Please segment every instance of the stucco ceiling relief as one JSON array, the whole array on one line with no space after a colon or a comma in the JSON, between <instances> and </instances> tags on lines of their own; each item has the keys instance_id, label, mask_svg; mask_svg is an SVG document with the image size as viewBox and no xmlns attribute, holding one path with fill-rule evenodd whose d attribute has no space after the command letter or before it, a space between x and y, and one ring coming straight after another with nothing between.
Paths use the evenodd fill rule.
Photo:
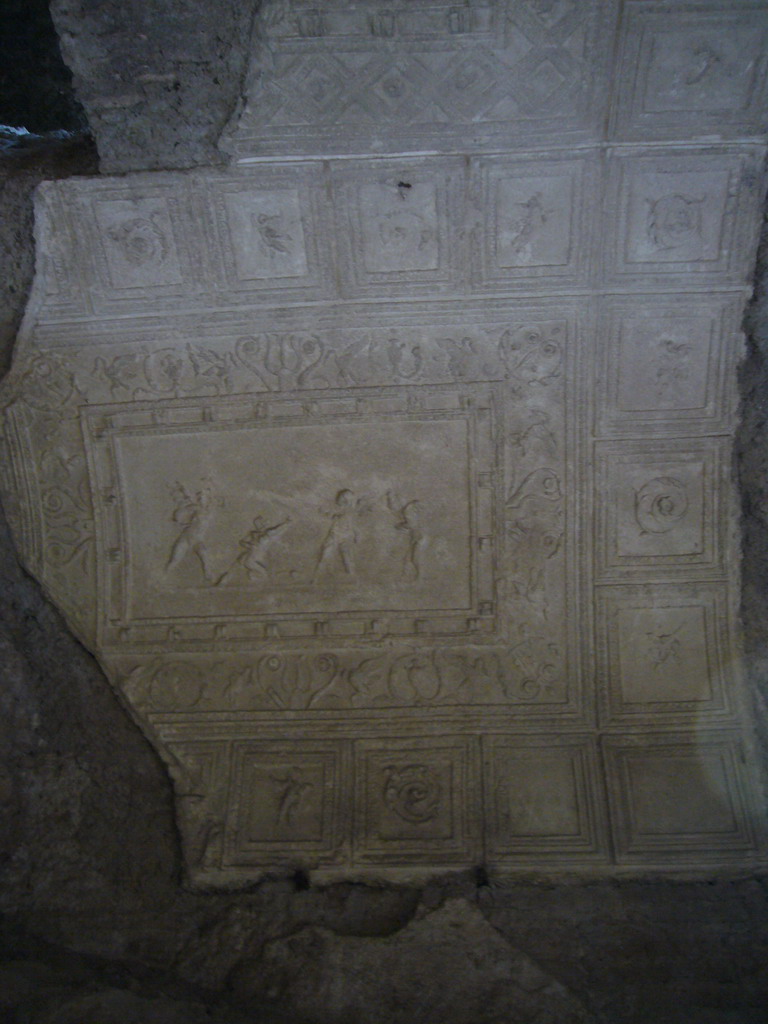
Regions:
<instances>
[{"instance_id":1,"label":"stucco ceiling relief","mask_svg":"<svg viewBox=\"0 0 768 1024\"><path fill-rule=\"evenodd\" d=\"M738 651L738 519L729 469L741 316L749 290L763 189L766 9L749 3L702 4L612 3L531 2L513 4L267 5L260 30L246 105L224 144L233 157L227 169L48 182L37 195L38 276L11 374L3 387L5 470L2 484L19 549L162 755L173 778L189 879L200 886L247 883L272 870L310 870L320 877L416 877L482 865L494 872L692 871L764 865L764 837Z\"/></svg>"}]
</instances>

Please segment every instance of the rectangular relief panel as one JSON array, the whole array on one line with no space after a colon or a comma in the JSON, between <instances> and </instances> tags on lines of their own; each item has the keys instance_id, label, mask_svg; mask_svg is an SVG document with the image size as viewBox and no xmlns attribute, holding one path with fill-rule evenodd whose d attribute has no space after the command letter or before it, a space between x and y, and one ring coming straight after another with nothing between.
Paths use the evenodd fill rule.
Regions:
<instances>
[{"instance_id":1,"label":"rectangular relief panel","mask_svg":"<svg viewBox=\"0 0 768 1024\"><path fill-rule=\"evenodd\" d=\"M593 159L571 159L559 153L541 157L537 160L497 156L478 159L473 163L472 200L472 265L473 287L478 290L532 287L534 283L558 286L585 284L592 261L592 245L586 213L589 193L595 188L596 165Z\"/></svg>"},{"instance_id":2,"label":"rectangular relief panel","mask_svg":"<svg viewBox=\"0 0 768 1024\"><path fill-rule=\"evenodd\" d=\"M741 303L731 297L694 298L639 295L606 298L599 328L601 356L597 370L599 383L596 407L596 429L599 434L610 436L660 436L671 431L717 433L730 428L736 412L736 396L733 381L736 361L742 350L743 338L740 328Z\"/></svg>"},{"instance_id":3,"label":"rectangular relief panel","mask_svg":"<svg viewBox=\"0 0 768 1024\"><path fill-rule=\"evenodd\" d=\"M605 277L608 284L621 289L642 290L652 287L661 291L712 286L747 285L751 274L756 215L762 200L760 189L759 150L747 151L721 149L677 151L673 148L642 152L616 150L609 159L604 210L605 226Z\"/></svg>"},{"instance_id":4,"label":"rectangular relief panel","mask_svg":"<svg viewBox=\"0 0 768 1024\"><path fill-rule=\"evenodd\" d=\"M617 860L619 864L679 864L681 868L706 863L713 864L735 862L739 853L747 863L757 848L753 829L755 810L751 803L744 768L746 755L741 741L733 734L692 730L687 732L624 737L607 737L604 742Z\"/></svg>"},{"instance_id":5,"label":"rectangular relief panel","mask_svg":"<svg viewBox=\"0 0 768 1024\"><path fill-rule=\"evenodd\" d=\"M355 743L356 780L354 862L364 864L392 864L471 863L479 854L479 772L474 741L470 737L445 736L402 740L361 740Z\"/></svg>"},{"instance_id":6,"label":"rectangular relief panel","mask_svg":"<svg viewBox=\"0 0 768 1024\"><path fill-rule=\"evenodd\" d=\"M765 104L766 76L766 43L768 39L768 14L764 5L752 3L739 4L718 1L711 3L665 3L629 4L623 21L617 65L618 73L611 120L614 138L638 140L713 135L723 137L760 134L765 129L761 113Z\"/></svg>"},{"instance_id":7,"label":"rectangular relief panel","mask_svg":"<svg viewBox=\"0 0 768 1024\"><path fill-rule=\"evenodd\" d=\"M314 162L284 166L264 165L253 168L236 178L224 177L207 181L201 194L213 220L214 252L219 254L216 276L218 289L234 292L240 300L305 301L332 294L334 258L332 232L326 198L322 163Z\"/></svg>"},{"instance_id":8,"label":"rectangular relief panel","mask_svg":"<svg viewBox=\"0 0 768 1024\"><path fill-rule=\"evenodd\" d=\"M595 445L597 470L596 571L600 579L675 577L701 578L721 575L723 571L725 523L723 513L729 499L725 470L725 442L719 438L690 438L655 442L602 442Z\"/></svg>"},{"instance_id":9,"label":"rectangular relief panel","mask_svg":"<svg viewBox=\"0 0 768 1024\"><path fill-rule=\"evenodd\" d=\"M530 735L513 737L501 735L484 736L486 831L488 864L502 871L528 862L564 866L591 861L606 862L608 855L605 840L605 811L595 742L590 737L582 735Z\"/></svg>"},{"instance_id":10,"label":"rectangular relief panel","mask_svg":"<svg viewBox=\"0 0 768 1024\"><path fill-rule=\"evenodd\" d=\"M349 830L348 814L344 780L348 772L343 744L336 742L308 741L264 742L253 740L239 740L232 744L232 797L227 808L222 869L309 862L313 867L342 860Z\"/></svg>"},{"instance_id":11,"label":"rectangular relief panel","mask_svg":"<svg viewBox=\"0 0 768 1024\"><path fill-rule=\"evenodd\" d=\"M600 603L598 626L599 678L601 682L603 711L607 722L633 723L643 729L650 720L703 720L726 713L733 708L735 694L740 690L740 666L732 635L726 588L718 583L674 583L600 587L597 595Z\"/></svg>"},{"instance_id":12,"label":"rectangular relief panel","mask_svg":"<svg viewBox=\"0 0 768 1024\"><path fill-rule=\"evenodd\" d=\"M89 446L100 492L114 486L116 501L105 504L100 520L103 607L102 642L107 647L126 641L140 644L170 638L205 641L224 628L227 640L362 636L377 619L379 632L436 635L496 631L494 566L499 559L492 527L496 499L492 488L497 466L494 435L499 396L485 385L460 388L392 388L373 393L303 395L248 401L239 398L166 403L161 411L142 404L91 407L88 413ZM140 493L129 486L138 473L145 481Z\"/></svg>"},{"instance_id":13,"label":"rectangular relief panel","mask_svg":"<svg viewBox=\"0 0 768 1024\"><path fill-rule=\"evenodd\" d=\"M364 161L333 162L331 175L341 273L341 292L346 297L391 294L395 288L400 294L452 292L462 288L465 265L465 185L463 160L441 158L436 160Z\"/></svg>"},{"instance_id":14,"label":"rectangular relief panel","mask_svg":"<svg viewBox=\"0 0 768 1024\"><path fill-rule=\"evenodd\" d=\"M267 39L272 56L267 66L257 55L244 110L224 145L243 162L266 155L460 151L471 138L473 147L492 152L509 146L510 128L519 142L559 144L563 141L597 139L604 116L615 9L599 0L559 0L544 4L531 0L485 4L445 2L404 4L340 3L284 8L284 15L260 27L260 38Z\"/></svg>"}]
</instances>

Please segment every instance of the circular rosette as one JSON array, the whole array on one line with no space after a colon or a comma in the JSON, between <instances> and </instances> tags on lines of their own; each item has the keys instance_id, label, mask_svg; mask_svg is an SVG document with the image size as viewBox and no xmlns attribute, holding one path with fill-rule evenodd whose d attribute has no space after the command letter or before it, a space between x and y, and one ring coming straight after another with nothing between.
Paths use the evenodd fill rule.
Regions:
<instances>
[{"instance_id":1,"label":"circular rosette","mask_svg":"<svg viewBox=\"0 0 768 1024\"><path fill-rule=\"evenodd\" d=\"M652 479L645 484L636 492L635 503L635 513L638 524L644 533L664 533L674 528L686 515L689 505L686 486L676 478L664 476Z\"/></svg>"},{"instance_id":2,"label":"circular rosette","mask_svg":"<svg viewBox=\"0 0 768 1024\"><path fill-rule=\"evenodd\" d=\"M415 824L427 822L434 818L439 812L442 793L442 788L437 772L427 765L409 765L401 768L391 767L385 768L386 776L383 795L386 805L403 820Z\"/></svg>"}]
</instances>

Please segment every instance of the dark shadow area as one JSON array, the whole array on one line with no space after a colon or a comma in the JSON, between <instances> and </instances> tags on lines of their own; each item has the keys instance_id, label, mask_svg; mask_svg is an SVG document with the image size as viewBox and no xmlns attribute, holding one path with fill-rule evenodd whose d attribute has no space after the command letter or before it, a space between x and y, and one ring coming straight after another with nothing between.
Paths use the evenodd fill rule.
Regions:
<instances>
[{"instance_id":1,"label":"dark shadow area","mask_svg":"<svg viewBox=\"0 0 768 1024\"><path fill-rule=\"evenodd\" d=\"M26 128L30 133L39 134L60 130L79 132L87 130L87 121L82 107L74 96L71 73L62 59L47 0L5 0L0 7L0 124Z\"/></svg>"}]
</instances>

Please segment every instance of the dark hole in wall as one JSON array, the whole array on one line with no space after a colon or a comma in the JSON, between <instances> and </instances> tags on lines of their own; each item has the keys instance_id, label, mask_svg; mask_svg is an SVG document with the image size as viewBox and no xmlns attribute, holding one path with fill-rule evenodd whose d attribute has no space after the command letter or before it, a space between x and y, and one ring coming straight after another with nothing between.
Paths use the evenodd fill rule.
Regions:
<instances>
[{"instance_id":1,"label":"dark hole in wall","mask_svg":"<svg viewBox=\"0 0 768 1024\"><path fill-rule=\"evenodd\" d=\"M0 124L26 128L30 133L39 134L62 129L75 132L88 130L84 110L74 95L71 73L62 60L58 41L49 10L48 0L3 0L0 4Z\"/></svg>"}]
</instances>

